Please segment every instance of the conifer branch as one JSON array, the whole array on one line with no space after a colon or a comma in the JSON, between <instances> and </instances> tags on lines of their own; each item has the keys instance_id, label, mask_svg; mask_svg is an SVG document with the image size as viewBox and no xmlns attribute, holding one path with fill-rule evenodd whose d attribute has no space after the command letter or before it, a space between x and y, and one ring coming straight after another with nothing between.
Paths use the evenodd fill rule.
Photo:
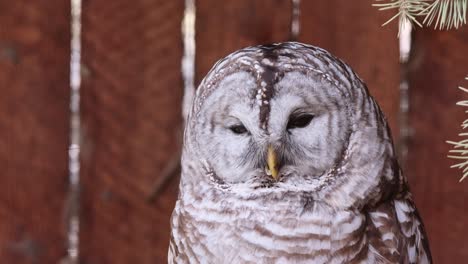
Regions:
<instances>
[{"instance_id":1,"label":"conifer branch","mask_svg":"<svg viewBox=\"0 0 468 264\"><path fill-rule=\"evenodd\" d=\"M449 153L448 157L457 161L458 162L450 167L453 168L457 168L462 170L462 176L460 180L461 181L468 177L468 133L460 133L459 136L463 138L458 141L445 141L449 144L453 146ZM464 100L457 102L456 106L457 105L465 107L468 107L468 100ZM461 124L462 130L468 128L468 118ZM464 92L468 93L468 89L460 86L459 89ZM468 109L464 111L468 114ZM464 79L468 80L468 76Z\"/></svg>"},{"instance_id":2,"label":"conifer branch","mask_svg":"<svg viewBox=\"0 0 468 264\"><path fill-rule=\"evenodd\" d=\"M407 20L408 21L421 27L426 26L432 26L436 29L442 30L447 29L458 28L466 23L467 5L468 0L387 0L374 0L380 3L372 4L382 10L389 10L396 9L398 12L383 24L383 27L398 17L399 23L399 35ZM418 21L418 17L422 17L422 22Z\"/></svg>"}]
</instances>

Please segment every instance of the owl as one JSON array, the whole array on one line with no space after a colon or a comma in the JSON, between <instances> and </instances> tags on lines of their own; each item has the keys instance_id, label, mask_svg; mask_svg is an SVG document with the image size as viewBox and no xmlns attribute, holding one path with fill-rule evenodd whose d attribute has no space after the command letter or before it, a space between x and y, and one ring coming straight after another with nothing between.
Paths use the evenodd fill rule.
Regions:
<instances>
[{"instance_id":1,"label":"owl","mask_svg":"<svg viewBox=\"0 0 468 264\"><path fill-rule=\"evenodd\" d=\"M295 42L288 42L244 48L217 62L199 86L190 111L185 130L179 195L171 219L171 235L168 257L169 263L431 263L431 257L423 224L414 204L405 178L400 170L386 119L364 84L350 67L323 49Z\"/></svg>"}]
</instances>

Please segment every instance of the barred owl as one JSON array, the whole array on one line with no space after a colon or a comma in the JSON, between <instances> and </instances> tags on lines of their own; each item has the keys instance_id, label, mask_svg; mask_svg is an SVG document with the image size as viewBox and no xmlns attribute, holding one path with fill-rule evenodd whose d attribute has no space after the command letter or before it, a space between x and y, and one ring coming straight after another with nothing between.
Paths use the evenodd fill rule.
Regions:
<instances>
[{"instance_id":1,"label":"barred owl","mask_svg":"<svg viewBox=\"0 0 468 264\"><path fill-rule=\"evenodd\" d=\"M323 49L294 42L244 48L219 61L206 76L199 87L190 112L185 131L179 196L171 220L172 227L168 258L170 263L432 263L423 224L413 202L404 176L399 168L390 132L385 117L363 83L350 67Z\"/></svg>"}]
</instances>

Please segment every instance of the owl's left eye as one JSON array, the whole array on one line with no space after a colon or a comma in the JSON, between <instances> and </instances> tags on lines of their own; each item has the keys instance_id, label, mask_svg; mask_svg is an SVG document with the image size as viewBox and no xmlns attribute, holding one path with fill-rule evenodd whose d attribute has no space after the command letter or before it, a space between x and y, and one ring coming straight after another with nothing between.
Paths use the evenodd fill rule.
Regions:
<instances>
[{"instance_id":1,"label":"owl's left eye","mask_svg":"<svg viewBox=\"0 0 468 264\"><path fill-rule=\"evenodd\" d=\"M288 122L287 127L288 131L290 129L299 128L303 128L309 125L312 120L314 117L313 115L309 114L302 114L295 116L291 116L289 121Z\"/></svg>"},{"instance_id":2,"label":"owl's left eye","mask_svg":"<svg viewBox=\"0 0 468 264\"><path fill-rule=\"evenodd\" d=\"M248 132L246 128L244 127L246 126L240 125L234 125L228 128L234 133L237 134L244 134Z\"/></svg>"}]
</instances>

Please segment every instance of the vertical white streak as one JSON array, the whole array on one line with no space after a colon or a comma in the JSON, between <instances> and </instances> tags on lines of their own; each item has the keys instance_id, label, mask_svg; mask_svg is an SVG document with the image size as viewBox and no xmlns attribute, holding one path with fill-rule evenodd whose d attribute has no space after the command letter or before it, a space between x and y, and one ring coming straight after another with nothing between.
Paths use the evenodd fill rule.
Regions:
<instances>
[{"instance_id":1,"label":"vertical white streak","mask_svg":"<svg viewBox=\"0 0 468 264\"><path fill-rule=\"evenodd\" d=\"M297 40L299 36L300 32L300 1L302 0L292 0L292 8L291 27L291 40Z\"/></svg>"},{"instance_id":2,"label":"vertical white streak","mask_svg":"<svg viewBox=\"0 0 468 264\"><path fill-rule=\"evenodd\" d=\"M182 60L182 75L184 82L184 95L183 100L182 113L184 120L184 125L187 120L188 114L190 110L193 98L195 94L195 86L194 82L195 72L195 50L196 46L195 41L195 25L196 15L195 4L195 0L185 0L185 6L184 15L182 23L182 34L183 38L184 52Z\"/></svg>"},{"instance_id":3,"label":"vertical white streak","mask_svg":"<svg viewBox=\"0 0 468 264\"><path fill-rule=\"evenodd\" d=\"M399 89L400 91L399 124L400 129L399 152L400 161L403 168L404 167L407 159L408 151L408 142L410 137L411 131L409 120L409 107L410 109L409 100L409 92L408 69L408 62L411 50L412 38L411 40L412 27L412 23L408 20L404 20L403 25L402 23L399 39L399 45L400 61L401 73Z\"/></svg>"},{"instance_id":4,"label":"vertical white streak","mask_svg":"<svg viewBox=\"0 0 468 264\"><path fill-rule=\"evenodd\" d=\"M71 47L70 70L70 135L69 158L69 189L68 228L67 232L68 248L68 263L78 263L79 257L79 202L80 174L80 136L81 138L80 101L81 71L81 13L82 5L81 0L71 0Z\"/></svg>"},{"instance_id":5,"label":"vertical white streak","mask_svg":"<svg viewBox=\"0 0 468 264\"><path fill-rule=\"evenodd\" d=\"M411 49L412 40L411 39L412 25L410 21L408 20L404 20L403 24L402 24L400 29L399 44L400 62L405 64L408 60Z\"/></svg>"}]
</instances>

